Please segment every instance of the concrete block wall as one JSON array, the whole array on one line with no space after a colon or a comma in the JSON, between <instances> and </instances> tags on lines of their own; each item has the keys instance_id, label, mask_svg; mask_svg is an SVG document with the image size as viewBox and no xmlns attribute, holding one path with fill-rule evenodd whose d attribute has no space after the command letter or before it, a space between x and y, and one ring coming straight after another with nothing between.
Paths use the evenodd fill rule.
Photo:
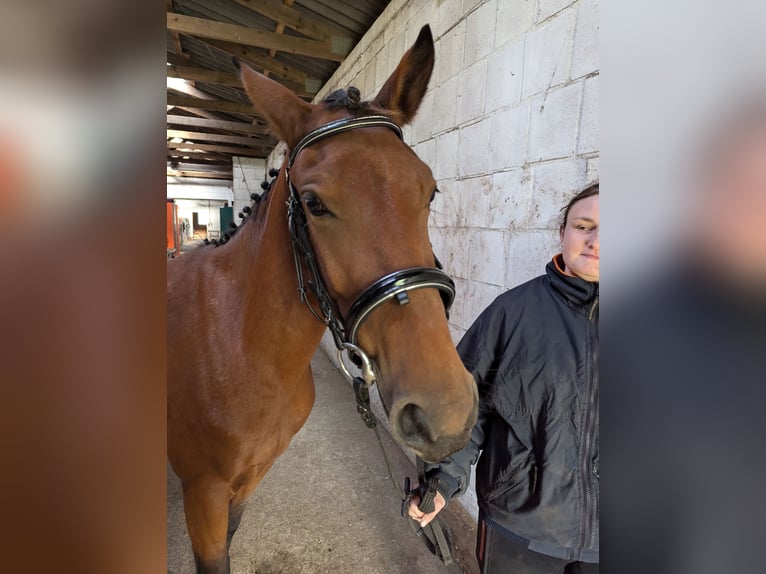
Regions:
<instances>
[{"instance_id":1,"label":"concrete block wall","mask_svg":"<svg viewBox=\"0 0 766 574\"><path fill-rule=\"evenodd\" d=\"M374 97L426 22L430 24L436 44L436 61L428 92L412 125L405 127L405 140L431 168L441 191L431 209L430 232L434 249L457 284L458 294L449 325L456 344L481 311L499 294L542 273L544 266L558 250L557 217L569 197L598 178L598 0L393 0L316 97L318 101L332 90L355 85L366 100ZM284 153L284 146L277 147L268 162L278 168ZM464 506L473 513L478 512L473 494L463 497ZM327 336L322 344L334 357L334 346Z\"/></svg>"}]
</instances>

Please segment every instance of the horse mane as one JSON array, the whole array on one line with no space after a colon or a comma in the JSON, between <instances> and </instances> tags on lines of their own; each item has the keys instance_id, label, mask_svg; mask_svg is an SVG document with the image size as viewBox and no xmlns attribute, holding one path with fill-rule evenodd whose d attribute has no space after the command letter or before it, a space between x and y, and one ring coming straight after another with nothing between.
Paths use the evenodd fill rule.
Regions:
<instances>
[{"instance_id":1,"label":"horse mane","mask_svg":"<svg viewBox=\"0 0 766 574\"><path fill-rule=\"evenodd\" d=\"M269 181L265 179L261 182L261 187L264 191L260 194L254 192L250 194L251 206L246 206L237 214L242 221L238 226L234 221L229 223L230 229L225 232L219 240L210 240L205 237L204 244L218 247L228 242L247 222L252 217L258 213L259 207L268 196L274 185L280 170L272 168L269 171L269 175L272 179Z\"/></svg>"}]
</instances>

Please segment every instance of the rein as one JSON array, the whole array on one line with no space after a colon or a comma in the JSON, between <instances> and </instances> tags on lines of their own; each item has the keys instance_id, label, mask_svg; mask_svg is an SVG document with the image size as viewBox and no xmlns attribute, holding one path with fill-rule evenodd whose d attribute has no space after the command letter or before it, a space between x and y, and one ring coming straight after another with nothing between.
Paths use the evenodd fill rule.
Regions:
<instances>
[{"instance_id":1,"label":"rein","mask_svg":"<svg viewBox=\"0 0 766 574\"><path fill-rule=\"evenodd\" d=\"M370 406L369 388L377 379L377 369L372 359L358 344L358 333L365 320L381 305L395 299L401 306L409 304L408 291L430 287L438 289L447 314L455 298L455 285L451 278L441 271L441 265L434 255L434 261L438 268L415 267L398 270L379 278L366 288L352 304L346 318L341 316L322 276L308 231L306 215L301 205L299 193L290 180L290 172L297 157L303 149L331 136L351 130L372 127L385 127L391 129L403 141L402 129L386 115L371 115L355 118L345 118L330 122L311 131L299 141L288 157L286 176L289 189L288 210L288 222L300 298L314 316L329 328L337 349L339 364L344 375L353 385L358 411L366 426L374 430L392 481L402 501L401 516L407 516L407 507L413 495L418 494L421 499L420 510L427 513L434 511L433 500L438 483L437 479L426 482L423 463L418 459L419 488L411 491L409 476L405 480L404 492L394 480L392 469L378 431L378 420ZM422 529L413 519L408 521L430 552L438 557L445 564L452 564L450 538L437 516L429 525ZM344 362L344 351L361 370L363 377L353 376ZM314 308L308 296L309 290L318 301L319 309Z\"/></svg>"}]
</instances>

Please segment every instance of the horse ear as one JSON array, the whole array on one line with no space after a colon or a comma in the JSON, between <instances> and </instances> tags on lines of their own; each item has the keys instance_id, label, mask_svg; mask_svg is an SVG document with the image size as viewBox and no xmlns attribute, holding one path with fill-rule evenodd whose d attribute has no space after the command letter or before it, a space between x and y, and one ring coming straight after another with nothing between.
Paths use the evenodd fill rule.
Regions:
<instances>
[{"instance_id":1,"label":"horse ear","mask_svg":"<svg viewBox=\"0 0 766 574\"><path fill-rule=\"evenodd\" d=\"M407 124L413 119L427 89L434 63L434 46L432 34L429 25L425 25L421 30L413 46L406 52L395 70L385 83L373 102L376 106L396 112L401 116L402 124Z\"/></svg>"},{"instance_id":2,"label":"horse ear","mask_svg":"<svg viewBox=\"0 0 766 574\"><path fill-rule=\"evenodd\" d=\"M285 141L290 148L295 145L305 130L305 126L312 111L312 106L299 98L286 87L255 71L247 65L234 58L233 63L239 70L242 83L256 111L264 116L271 130L279 139Z\"/></svg>"}]
</instances>

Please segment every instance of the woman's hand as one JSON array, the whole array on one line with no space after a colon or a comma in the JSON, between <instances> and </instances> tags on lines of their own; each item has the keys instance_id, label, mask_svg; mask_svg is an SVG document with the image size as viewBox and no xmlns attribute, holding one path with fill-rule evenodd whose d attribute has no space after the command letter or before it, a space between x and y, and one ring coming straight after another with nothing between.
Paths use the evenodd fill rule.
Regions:
<instances>
[{"instance_id":1,"label":"woman's hand","mask_svg":"<svg viewBox=\"0 0 766 574\"><path fill-rule=\"evenodd\" d=\"M412 498L408 508L408 514L411 518L419 523L421 527L427 526L446 505L446 501L442 495L442 494L437 491L434 498L434 505L435 509L432 513L425 514L418 509L421 500L419 496L415 495Z\"/></svg>"}]
</instances>

